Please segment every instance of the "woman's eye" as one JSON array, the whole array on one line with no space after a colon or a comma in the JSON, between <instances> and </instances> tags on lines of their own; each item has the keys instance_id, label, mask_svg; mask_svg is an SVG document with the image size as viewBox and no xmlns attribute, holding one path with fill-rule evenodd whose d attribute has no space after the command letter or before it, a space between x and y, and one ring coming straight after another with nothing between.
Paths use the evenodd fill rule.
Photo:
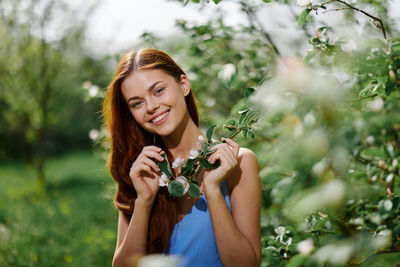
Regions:
<instances>
[{"instance_id":1,"label":"woman's eye","mask_svg":"<svg viewBox=\"0 0 400 267\"><path fill-rule=\"evenodd\" d=\"M139 107L142 102L141 101L137 101L139 102L136 102L132 104L131 105L132 108L136 108Z\"/></svg>"},{"instance_id":2,"label":"woman's eye","mask_svg":"<svg viewBox=\"0 0 400 267\"><path fill-rule=\"evenodd\" d=\"M161 93L164 89L165 88L160 88L155 91L155 95L157 95Z\"/></svg>"}]
</instances>

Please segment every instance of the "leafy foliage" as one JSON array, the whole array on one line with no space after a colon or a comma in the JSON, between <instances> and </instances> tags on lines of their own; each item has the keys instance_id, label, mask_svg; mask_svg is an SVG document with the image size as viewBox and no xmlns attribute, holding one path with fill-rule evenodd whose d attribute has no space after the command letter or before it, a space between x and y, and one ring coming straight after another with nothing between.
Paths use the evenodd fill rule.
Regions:
<instances>
[{"instance_id":1,"label":"leafy foliage","mask_svg":"<svg viewBox=\"0 0 400 267\"><path fill-rule=\"evenodd\" d=\"M240 71L241 61L234 63L237 79L243 81L240 85L241 89L251 87L256 89L253 94L232 99L231 113L242 112L239 121L229 120L223 125L233 133L250 113L245 110L252 107L260 116L259 122L251 126L256 138L247 141L248 146L255 151L262 167L260 174L263 186L262 240L263 248L263 266L306 266L359 265L372 266L374 261L382 265L394 264L400 252L399 236L399 164L400 150L399 127L400 67L399 62L400 38L388 38L386 32L390 32L392 36L399 36L392 20L388 19L389 4L380 1L296 1L303 4L297 16L297 23L309 37L309 48L303 59L283 58L272 50L267 55L259 55L250 72ZM358 25L364 25L367 34L358 35L355 29L351 35L341 34L344 28L318 20L327 12L336 12L350 31ZM194 52L207 42L201 42L202 32L192 31L213 24L182 28L196 41ZM256 54L263 49L251 42L256 34L263 32L259 29L244 43L246 48L238 48L243 53ZM256 10L262 3L275 2L297 11L291 1L280 1L276 0L247 5ZM222 53L208 62L208 70L221 63ZM222 43L217 38L213 38L214 43L208 43L213 49ZM270 67L262 71L256 63L264 61L261 65ZM266 48L270 42L267 38L263 41ZM201 84L193 83L199 88L208 88ZM231 32L232 39L241 34ZM194 70L197 74L205 68ZM247 3L239 2L243 8ZM258 77L251 81L247 77ZM264 36L272 37L267 31ZM223 121L217 117L215 122Z\"/></svg>"}]
</instances>

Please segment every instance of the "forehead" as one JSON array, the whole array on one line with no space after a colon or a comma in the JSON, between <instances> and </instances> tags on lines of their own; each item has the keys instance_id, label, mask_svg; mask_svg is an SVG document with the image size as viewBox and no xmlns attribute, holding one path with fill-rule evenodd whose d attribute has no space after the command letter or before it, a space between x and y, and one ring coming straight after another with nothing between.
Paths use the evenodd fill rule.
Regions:
<instances>
[{"instance_id":1,"label":"forehead","mask_svg":"<svg viewBox=\"0 0 400 267\"><path fill-rule=\"evenodd\" d=\"M168 82L175 81L173 77L167 74L163 70L157 69L151 70L142 70L136 71L132 73L122 82L121 87L122 92L124 95L129 92L130 94L135 93L143 93L151 86L156 82L160 81L164 82Z\"/></svg>"}]
</instances>

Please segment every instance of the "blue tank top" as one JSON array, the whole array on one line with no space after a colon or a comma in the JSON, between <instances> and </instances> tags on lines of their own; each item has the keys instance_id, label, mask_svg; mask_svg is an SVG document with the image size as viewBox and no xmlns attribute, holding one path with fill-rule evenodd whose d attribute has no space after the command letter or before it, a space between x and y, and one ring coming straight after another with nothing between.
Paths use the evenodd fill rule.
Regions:
<instances>
[{"instance_id":1,"label":"blue tank top","mask_svg":"<svg viewBox=\"0 0 400 267\"><path fill-rule=\"evenodd\" d=\"M170 238L170 255L177 254L183 257L183 264L178 267L210 267L223 266L220 260L210 216L205 195L203 194L181 221L175 225L174 229ZM231 212L231 206L229 194L226 183L225 181L222 181L220 189Z\"/></svg>"}]
</instances>

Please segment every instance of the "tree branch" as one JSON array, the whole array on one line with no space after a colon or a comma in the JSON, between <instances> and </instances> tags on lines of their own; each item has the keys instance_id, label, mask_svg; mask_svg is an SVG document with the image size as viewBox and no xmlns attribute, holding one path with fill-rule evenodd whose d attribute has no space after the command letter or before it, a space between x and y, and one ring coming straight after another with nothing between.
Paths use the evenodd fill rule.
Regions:
<instances>
[{"instance_id":1,"label":"tree branch","mask_svg":"<svg viewBox=\"0 0 400 267\"><path fill-rule=\"evenodd\" d=\"M240 1L239 3L241 4L249 20L249 23L255 28L256 28L255 25L257 25L259 30L267 40L269 44L273 49L277 55L280 55L280 53L278 49L274 43L271 37L266 30L262 24L257 18L254 10L250 7L246 1Z\"/></svg>"},{"instance_id":2,"label":"tree branch","mask_svg":"<svg viewBox=\"0 0 400 267\"><path fill-rule=\"evenodd\" d=\"M363 14L372 19L373 19L373 23L375 21L379 22L379 26L374 23L374 25L381 29L385 40L387 39L386 32L384 25L381 19L370 14L363 10L353 6L342 0L331 0L321 4L322 6L325 5L329 4L333 2L338 2L342 4L347 6L347 8L343 8L325 11L324 13L328 12L329 11L338 11L346 9L351 9L359 12Z\"/></svg>"}]
</instances>

